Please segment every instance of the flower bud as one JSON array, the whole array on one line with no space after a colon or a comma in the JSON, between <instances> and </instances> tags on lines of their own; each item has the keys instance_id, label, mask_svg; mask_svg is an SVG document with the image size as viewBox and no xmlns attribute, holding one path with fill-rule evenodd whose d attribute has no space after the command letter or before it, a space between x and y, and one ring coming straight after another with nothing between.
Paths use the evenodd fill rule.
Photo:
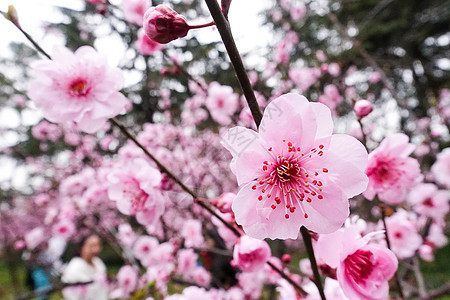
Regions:
<instances>
[{"instance_id":1,"label":"flower bud","mask_svg":"<svg viewBox=\"0 0 450 300\"><path fill-rule=\"evenodd\" d=\"M354 110L359 119L361 119L371 113L373 109L373 107L372 103L367 100L359 100L355 102L354 106Z\"/></svg>"},{"instance_id":2,"label":"flower bud","mask_svg":"<svg viewBox=\"0 0 450 300\"><path fill-rule=\"evenodd\" d=\"M5 14L5 18L12 22L14 24L18 27L20 28L20 26L18 18L18 14L14 6L9 4L7 13Z\"/></svg>"},{"instance_id":3,"label":"flower bud","mask_svg":"<svg viewBox=\"0 0 450 300\"><path fill-rule=\"evenodd\" d=\"M283 263L288 264L291 262L291 256L288 254L284 254L281 259Z\"/></svg>"},{"instance_id":4,"label":"flower bud","mask_svg":"<svg viewBox=\"0 0 450 300\"><path fill-rule=\"evenodd\" d=\"M165 44L173 40L186 36L190 28L184 16L181 15L167 6L165 5L159 5L155 7L150 7L146 12L144 16L144 23L143 25L145 33L150 39L161 44Z\"/></svg>"}]
</instances>

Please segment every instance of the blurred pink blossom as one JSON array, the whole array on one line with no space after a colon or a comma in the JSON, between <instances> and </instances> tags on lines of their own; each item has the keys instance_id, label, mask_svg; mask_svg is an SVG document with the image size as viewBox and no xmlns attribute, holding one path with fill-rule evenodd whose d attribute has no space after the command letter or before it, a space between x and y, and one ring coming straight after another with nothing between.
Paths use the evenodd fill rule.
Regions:
<instances>
[{"instance_id":1,"label":"blurred pink blossom","mask_svg":"<svg viewBox=\"0 0 450 300\"><path fill-rule=\"evenodd\" d=\"M146 11L151 5L151 1L149 0L123 0L122 4L123 6L124 17L128 22L133 23L139 26L142 26L143 22L143 18Z\"/></svg>"},{"instance_id":2,"label":"blurred pink blossom","mask_svg":"<svg viewBox=\"0 0 450 300\"><path fill-rule=\"evenodd\" d=\"M269 245L264 241L252 238L246 235L242 235L238 240L234 248L233 255L232 265L240 268L244 272L251 272L261 270L264 266L268 259L271 255L271 251Z\"/></svg>"},{"instance_id":3,"label":"blurred pink blossom","mask_svg":"<svg viewBox=\"0 0 450 300\"><path fill-rule=\"evenodd\" d=\"M431 172L434 176L436 182L445 186L450 189L450 148L445 148L437 155L437 159L431 168Z\"/></svg>"},{"instance_id":4,"label":"blurred pink blossom","mask_svg":"<svg viewBox=\"0 0 450 300\"><path fill-rule=\"evenodd\" d=\"M80 130L90 133L94 133L103 127L108 119L116 116L122 111L128 101L119 91L123 86L124 79L121 70L117 68L112 68L107 65L106 58L98 53L92 47L82 46L74 53L64 47L55 47L52 56L52 60L42 60L32 63L35 75L28 88L28 95L43 112L45 118L54 123L69 124L75 122Z\"/></svg>"}]
</instances>

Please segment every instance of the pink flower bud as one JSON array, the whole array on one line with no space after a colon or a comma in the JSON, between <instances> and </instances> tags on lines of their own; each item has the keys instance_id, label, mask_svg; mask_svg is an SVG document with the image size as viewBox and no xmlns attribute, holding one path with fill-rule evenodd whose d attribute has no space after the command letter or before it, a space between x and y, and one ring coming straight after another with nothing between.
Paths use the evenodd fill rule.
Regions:
<instances>
[{"instance_id":1,"label":"pink flower bud","mask_svg":"<svg viewBox=\"0 0 450 300\"><path fill-rule=\"evenodd\" d=\"M145 33L150 39L161 44L165 44L173 40L186 36L190 28L184 16L181 15L167 6L165 5L159 5L155 7L150 7L146 12L144 16L144 23L143 25Z\"/></svg>"},{"instance_id":2,"label":"pink flower bud","mask_svg":"<svg viewBox=\"0 0 450 300\"><path fill-rule=\"evenodd\" d=\"M282 262L286 264L289 264L291 261L291 256L288 254L284 254L282 257Z\"/></svg>"},{"instance_id":3,"label":"pink flower bud","mask_svg":"<svg viewBox=\"0 0 450 300\"><path fill-rule=\"evenodd\" d=\"M359 119L360 119L366 116L372 112L373 108L373 107L372 103L367 100L358 100L354 105L354 110Z\"/></svg>"}]
</instances>

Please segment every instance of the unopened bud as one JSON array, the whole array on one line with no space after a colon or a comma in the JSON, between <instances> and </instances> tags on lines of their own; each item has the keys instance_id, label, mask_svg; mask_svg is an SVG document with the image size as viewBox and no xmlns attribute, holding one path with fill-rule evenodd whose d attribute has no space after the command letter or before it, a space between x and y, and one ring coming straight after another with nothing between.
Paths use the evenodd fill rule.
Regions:
<instances>
[{"instance_id":1,"label":"unopened bud","mask_svg":"<svg viewBox=\"0 0 450 300\"><path fill-rule=\"evenodd\" d=\"M14 6L9 4L7 13L5 14L5 18L12 22L14 24L18 27L20 27L19 21L18 18L18 14Z\"/></svg>"},{"instance_id":2,"label":"unopened bud","mask_svg":"<svg viewBox=\"0 0 450 300\"><path fill-rule=\"evenodd\" d=\"M354 106L354 110L359 119L361 119L371 113L373 109L373 107L372 103L367 100L359 100L355 102Z\"/></svg>"},{"instance_id":3,"label":"unopened bud","mask_svg":"<svg viewBox=\"0 0 450 300\"><path fill-rule=\"evenodd\" d=\"M159 43L164 44L176 39L186 36L190 28L184 16L181 15L167 6L165 5L159 5L155 7L150 7L146 12L144 16L144 22L143 27L146 35L152 40Z\"/></svg>"},{"instance_id":4,"label":"unopened bud","mask_svg":"<svg viewBox=\"0 0 450 300\"><path fill-rule=\"evenodd\" d=\"M281 257L283 258L281 259L283 263L288 264L291 262L291 255L287 254L285 254Z\"/></svg>"}]
</instances>

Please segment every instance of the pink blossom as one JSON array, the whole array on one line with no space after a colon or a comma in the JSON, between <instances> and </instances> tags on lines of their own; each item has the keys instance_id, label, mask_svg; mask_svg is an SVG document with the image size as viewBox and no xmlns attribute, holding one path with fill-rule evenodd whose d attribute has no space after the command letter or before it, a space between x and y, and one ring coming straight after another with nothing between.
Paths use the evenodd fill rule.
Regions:
<instances>
[{"instance_id":1,"label":"pink blossom","mask_svg":"<svg viewBox=\"0 0 450 300\"><path fill-rule=\"evenodd\" d=\"M139 26L142 26L142 22L144 15L146 11L150 6L151 5L151 1L147 0L123 0L123 8L124 16L127 21L131 23L133 23Z\"/></svg>"},{"instance_id":2,"label":"pink blossom","mask_svg":"<svg viewBox=\"0 0 450 300\"><path fill-rule=\"evenodd\" d=\"M325 86L323 95L319 97L318 102L322 103L329 107L332 112L334 113L337 105L339 105L342 101L342 96L340 95L338 90L336 86L330 84Z\"/></svg>"},{"instance_id":3,"label":"pink blossom","mask_svg":"<svg viewBox=\"0 0 450 300\"><path fill-rule=\"evenodd\" d=\"M140 28L138 32L138 38L135 43L136 48L141 54L146 55L151 55L155 53L155 52L163 49L164 47L163 45L152 40L146 35L143 28Z\"/></svg>"},{"instance_id":4,"label":"pink blossom","mask_svg":"<svg viewBox=\"0 0 450 300\"><path fill-rule=\"evenodd\" d=\"M450 208L449 204L450 196L449 192L443 190L439 191L437 187L433 184L429 183L424 183L418 185L412 189L408 196L408 200L413 206L414 211L421 215L429 217L435 220L436 222L443 221L446 214L449 212Z\"/></svg>"},{"instance_id":5,"label":"pink blossom","mask_svg":"<svg viewBox=\"0 0 450 300\"><path fill-rule=\"evenodd\" d=\"M197 263L198 257L198 255L191 249L183 249L179 251L178 250L177 257L177 274L181 275L190 274L195 268Z\"/></svg>"},{"instance_id":6,"label":"pink blossom","mask_svg":"<svg viewBox=\"0 0 450 300\"><path fill-rule=\"evenodd\" d=\"M367 153L363 145L354 138L347 135L332 135L333 127L330 110L322 104L309 102L305 97L295 94L286 94L272 101L266 108L258 133L242 127L234 127L223 136L222 143L233 155L231 170L235 173L238 183L241 187L232 205L238 224L242 225L247 235L256 238L297 238L300 226L304 226L319 233L333 232L341 226L350 213L348 199L366 190L368 180L364 172L367 160Z\"/></svg>"},{"instance_id":7,"label":"pink blossom","mask_svg":"<svg viewBox=\"0 0 450 300\"><path fill-rule=\"evenodd\" d=\"M316 83L318 79L321 75L321 72L319 68L291 68L289 71L289 77L297 86L302 92L304 92L309 89L310 86Z\"/></svg>"},{"instance_id":8,"label":"pink blossom","mask_svg":"<svg viewBox=\"0 0 450 300\"><path fill-rule=\"evenodd\" d=\"M181 234L185 240L185 246L189 248L192 247L200 247L204 244L204 239L202 233L202 225L200 221L192 219L185 222L181 232Z\"/></svg>"},{"instance_id":9,"label":"pink blossom","mask_svg":"<svg viewBox=\"0 0 450 300\"><path fill-rule=\"evenodd\" d=\"M125 223L118 225L118 230L117 237L120 242L124 245L130 247L136 239L136 235L133 230L130 224L126 223Z\"/></svg>"},{"instance_id":10,"label":"pink blossom","mask_svg":"<svg viewBox=\"0 0 450 300\"><path fill-rule=\"evenodd\" d=\"M138 281L138 273L134 267L127 265L124 266L122 266L117 274L117 280L119 288L120 289L122 293L121 298L128 298L132 292L133 293L136 290Z\"/></svg>"},{"instance_id":11,"label":"pink blossom","mask_svg":"<svg viewBox=\"0 0 450 300\"><path fill-rule=\"evenodd\" d=\"M87 0L87 2L94 4L103 2L105 0Z\"/></svg>"},{"instance_id":12,"label":"pink blossom","mask_svg":"<svg viewBox=\"0 0 450 300\"><path fill-rule=\"evenodd\" d=\"M400 211L391 216L386 219L386 226L391 246L391 250L401 259L405 258L412 257L419 248L422 243L422 239L419 233L418 234L416 223L410 220L409 219L409 215L404 211Z\"/></svg>"},{"instance_id":13,"label":"pink blossom","mask_svg":"<svg viewBox=\"0 0 450 300\"><path fill-rule=\"evenodd\" d=\"M138 213L146 213L146 209L157 209L153 206L163 207L162 196L158 189L161 179L161 175L159 171L151 166L149 164L146 160L138 158L129 161L126 166L120 166L109 175L108 180L111 184L108 190L108 195L110 199L116 201L117 208L121 213L129 215L134 215Z\"/></svg>"},{"instance_id":14,"label":"pink blossom","mask_svg":"<svg viewBox=\"0 0 450 300\"><path fill-rule=\"evenodd\" d=\"M339 75L341 70L340 71L340 67L338 63L332 63L328 65L328 70L327 70L329 74L333 76L337 76Z\"/></svg>"},{"instance_id":15,"label":"pink blossom","mask_svg":"<svg viewBox=\"0 0 450 300\"><path fill-rule=\"evenodd\" d=\"M316 249L317 256L324 260L331 267L337 267L336 273L338 281L345 295L350 299L383 299L387 298L389 291L388 280L393 277L397 269L398 261L394 254L387 248L377 245L368 244L373 234L361 237L355 226L342 229L332 234L320 235Z\"/></svg>"},{"instance_id":16,"label":"pink blossom","mask_svg":"<svg viewBox=\"0 0 450 300\"><path fill-rule=\"evenodd\" d=\"M18 240L14 242L14 249L18 250L19 251L25 248L26 246L26 245L25 241L21 240Z\"/></svg>"},{"instance_id":17,"label":"pink blossom","mask_svg":"<svg viewBox=\"0 0 450 300\"><path fill-rule=\"evenodd\" d=\"M377 72L372 72L369 78L369 82L374 83L376 83L381 79L381 75Z\"/></svg>"},{"instance_id":18,"label":"pink blossom","mask_svg":"<svg viewBox=\"0 0 450 300\"><path fill-rule=\"evenodd\" d=\"M362 99L357 101L356 101L354 105L354 110L358 118L361 119L371 113L373 109L373 107L372 103L367 100Z\"/></svg>"},{"instance_id":19,"label":"pink blossom","mask_svg":"<svg viewBox=\"0 0 450 300\"><path fill-rule=\"evenodd\" d=\"M448 188L450 188L450 148L445 148L437 155L437 159L431 168L431 172L433 175L437 183L441 184L447 187Z\"/></svg>"},{"instance_id":20,"label":"pink blossom","mask_svg":"<svg viewBox=\"0 0 450 300\"><path fill-rule=\"evenodd\" d=\"M399 133L384 139L378 147L369 154L369 160L366 172L369 178L369 185L367 190L362 194L371 201L377 193L381 201L391 204L397 204L404 201L410 188L419 180L422 178L418 161L408 156L415 150L415 145L408 143L409 138L405 134Z\"/></svg>"},{"instance_id":21,"label":"pink blossom","mask_svg":"<svg viewBox=\"0 0 450 300\"><path fill-rule=\"evenodd\" d=\"M58 126L54 124L50 123L45 120L43 120L38 124L32 127L31 131L34 138L43 141L49 140L54 142L58 140L61 136L62 135L61 128Z\"/></svg>"},{"instance_id":22,"label":"pink blossom","mask_svg":"<svg viewBox=\"0 0 450 300\"><path fill-rule=\"evenodd\" d=\"M233 255L232 265L238 267L245 272L253 272L262 269L270 256L271 256L271 251L269 245L264 241L252 238L246 235L242 235L238 240L234 248Z\"/></svg>"},{"instance_id":23,"label":"pink blossom","mask_svg":"<svg viewBox=\"0 0 450 300\"><path fill-rule=\"evenodd\" d=\"M156 238L155 238L143 235L138 238L133 246L133 252L134 256L142 261L145 261L150 256L150 252L156 248L159 244Z\"/></svg>"},{"instance_id":24,"label":"pink blossom","mask_svg":"<svg viewBox=\"0 0 450 300\"><path fill-rule=\"evenodd\" d=\"M305 4L302 3L298 3L298 4L292 7L291 6L290 13L292 20L297 21L298 21L305 16L307 10Z\"/></svg>"},{"instance_id":25,"label":"pink blossom","mask_svg":"<svg viewBox=\"0 0 450 300\"><path fill-rule=\"evenodd\" d=\"M232 88L228 86L223 86L216 82L212 82L208 89L208 95L205 104L210 112L213 119L222 125L228 125L232 122L231 118L236 111L239 104L239 100L238 95L234 93Z\"/></svg>"},{"instance_id":26,"label":"pink blossom","mask_svg":"<svg viewBox=\"0 0 450 300\"><path fill-rule=\"evenodd\" d=\"M33 100L38 108L42 109L45 118L52 122L69 125L74 121L80 130L90 133L94 133L105 125L108 118L114 117L122 111L128 101L119 91L123 85L123 76L121 70L117 68L112 68L107 65L106 58L98 53L92 47L82 46L74 53L64 47L55 47L53 53L52 60L43 60L32 63L32 67L35 71L35 77L30 84L28 91L29 98Z\"/></svg>"},{"instance_id":27,"label":"pink blossom","mask_svg":"<svg viewBox=\"0 0 450 300\"><path fill-rule=\"evenodd\" d=\"M186 21L185 17L177 13L177 12L165 5L159 5L155 7L150 7L145 13L144 18L144 22L143 26L146 34L150 39L161 44L165 44L173 40L186 36L190 28Z\"/></svg>"},{"instance_id":28,"label":"pink blossom","mask_svg":"<svg viewBox=\"0 0 450 300\"><path fill-rule=\"evenodd\" d=\"M72 237L76 230L76 228L74 224L71 220L65 218L61 220L53 226L53 235L55 236L59 236L67 240Z\"/></svg>"},{"instance_id":29,"label":"pink blossom","mask_svg":"<svg viewBox=\"0 0 450 300\"><path fill-rule=\"evenodd\" d=\"M37 227L26 233L24 239L28 249L32 250L39 246L40 244L46 240L45 235L44 228L42 227Z\"/></svg>"}]
</instances>

